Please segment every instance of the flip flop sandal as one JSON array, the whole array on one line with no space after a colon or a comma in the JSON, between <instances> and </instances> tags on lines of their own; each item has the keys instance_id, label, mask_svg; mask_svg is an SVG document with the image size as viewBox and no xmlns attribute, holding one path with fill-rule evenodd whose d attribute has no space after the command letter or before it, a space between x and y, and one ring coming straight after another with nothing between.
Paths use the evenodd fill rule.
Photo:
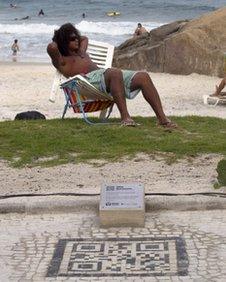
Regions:
<instances>
[{"instance_id":1,"label":"flip flop sandal","mask_svg":"<svg viewBox=\"0 0 226 282\"><path fill-rule=\"evenodd\" d=\"M136 122L132 120L130 121L122 121L121 124L122 127L126 126L127 127L135 127L141 125L137 123Z\"/></svg>"}]
</instances>

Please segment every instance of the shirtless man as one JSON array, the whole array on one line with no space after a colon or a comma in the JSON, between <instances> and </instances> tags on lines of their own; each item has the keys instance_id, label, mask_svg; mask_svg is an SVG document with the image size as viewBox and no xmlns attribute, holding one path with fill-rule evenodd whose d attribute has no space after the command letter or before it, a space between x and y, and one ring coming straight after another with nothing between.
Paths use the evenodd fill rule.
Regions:
<instances>
[{"instance_id":1,"label":"shirtless man","mask_svg":"<svg viewBox=\"0 0 226 282\"><path fill-rule=\"evenodd\" d=\"M126 98L133 99L140 90L141 90L145 99L150 105L154 111L157 117L159 125L166 127L173 128L177 126L165 116L158 93L147 72L141 71L131 71L127 70L123 71L116 68L100 69L90 58L86 52L88 44L88 38L80 35L79 31L71 24L68 23L63 25L57 30L54 33L53 41L47 47L47 51L52 60L52 62L55 68L66 77L71 77L82 73L88 81L100 90L112 95L120 113L122 122L123 125L134 126L135 123L130 116L126 104Z\"/></svg>"},{"instance_id":2,"label":"shirtless man","mask_svg":"<svg viewBox=\"0 0 226 282\"><path fill-rule=\"evenodd\" d=\"M134 37L141 35L148 32L147 31L144 27L143 27L141 23L138 23L137 27L134 33Z\"/></svg>"}]
</instances>

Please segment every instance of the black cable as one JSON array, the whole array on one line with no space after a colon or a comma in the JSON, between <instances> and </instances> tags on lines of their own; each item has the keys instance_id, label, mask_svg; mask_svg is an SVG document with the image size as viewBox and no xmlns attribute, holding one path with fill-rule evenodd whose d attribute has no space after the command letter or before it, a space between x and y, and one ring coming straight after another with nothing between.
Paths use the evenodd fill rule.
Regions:
<instances>
[{"instance_id":1,"label":"black cable","mask_svg":"<svg viewBox=\"0 0 226 282\"><path fill-rule=\"evenodd\" d=\"M14 198L19 197L35 197L54 196L98 196L101 194L99 193L94 194L86 193L82 193L65 192L61 193L47 193L43 194L43 193L32 194L30 193L20 194L4 195L0 196L0 199ZM187 193L183 194L175 193L145 193L145 196L193 196L197 195L208 196L221 197L226 198L226 193L210 192L201 192L199 193Z\"/></svg>"},{"instance_id":2,"label":"black cable","mask_svg":"<svg viewBox=\"0 0 226 282\"><path fill-rule=\"evenodd\" d=\"M51 196L99 196L100 194L101 193L96 194L82 193L76 193L68 192L70 193L64 192L62 193L44 193L46 194L41 193L37 194L39 193L32 194L30 193L24 194L20 194L4 195L0 196L0 199L12 198L21 197L34 197Z\"/></svg>"},{"instance_id":3,"label":"black cable","mask_svg":"<svg viewBox=\"0 0 226 282\"><path fill-rule=\"evenodd\" d=\"M175 193L145 193L146 196L150 196L148 195L155 196L192 196L196 195L211 196L215 196L226 197L226 193L210 192L202 192L198 193L187 193L183 194Z\"/></svg>"}]
</instances>

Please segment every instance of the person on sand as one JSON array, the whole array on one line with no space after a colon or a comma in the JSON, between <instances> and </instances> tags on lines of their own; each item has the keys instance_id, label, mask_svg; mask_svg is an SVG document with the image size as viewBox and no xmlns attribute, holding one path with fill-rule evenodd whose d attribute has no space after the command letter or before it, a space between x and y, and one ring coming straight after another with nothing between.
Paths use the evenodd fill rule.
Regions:
<instances>
[{"instance_id":1,"label":"person on sand","mask_svg":"<svg viewBox=\"0 0 226 282\"><path fill-rule=\"evenodd\" d=\"M15 39L13 45L12 43L11 49L13 52L13 56L16 56L18 51L19 51L18 41L19 40Z\"/></svg>"},{"instance_id":2,"label":"person on sand","mask_svg":"<svg viewBox=\"0 0 226 282\"><path fill-rule=\"evenodd\" d=\"M138 23L137 27L134 33L134 37L141 35L145 33L148 33L148 31L143 27L141 23Z\"/></svg>"},{"instance_id":3,"label":"person on sand","mask_svg":"<svg viewBox=\"0 0 226 282\"><path fill-rule=\"evenodd\" d=\"M47 47L47 52L52 59L52 63L56 69L66 77L72 77L76 75L81 74L93 85L99 89L113 96L115 102L120 112L122 125L130 126L134 126L136 125L132 118L131 118L127 109L126 98L131 99L135 97L138 93L141 90L145 99L153 109L157 117L159 125L169 128L178 127L165 116L158 93L148 73L144 71L138 71L122 70L115 68L101 69L91 60L87 52L88 38L80 35L80 32L70 23L66 23L57 30L54 31L53 42L49 43Z\"/></svg>"},{"instance_id":4,"label":"person on sand","mask_svg":"<svg viewBox=\"0 0 226 282\"><path fill-rule=\"evenodd\" d=\"M224 88L226 84L226 76L225 76L220 83L218 87L216 84L216 91L211 95L209 96L225 96L226 94L221 92Z\"/></svg>"}]
</instances>

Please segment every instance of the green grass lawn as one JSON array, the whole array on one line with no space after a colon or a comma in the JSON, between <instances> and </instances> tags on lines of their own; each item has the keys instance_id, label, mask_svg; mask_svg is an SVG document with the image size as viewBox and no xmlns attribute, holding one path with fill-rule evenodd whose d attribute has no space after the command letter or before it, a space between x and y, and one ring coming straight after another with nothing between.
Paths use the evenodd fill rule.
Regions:
<instances>
[{"instance_id":1,"label":"green grass lawn","mask_svg":"<svg viewBox=\"0 0 226 282\"><path fill-rule=\"evenodd\" d=\"M128 127L121 127L118 125L104 125L88 126L83 120L79 119L23 121L6 121L0 123L0 157L7 160L14 166L20 167L26 165L32 166L39 165L54 165L71 162L73 163L84 162L94 159L101 159L107 161L115 161L120 159L125 156L132 157L141 152L149 154L158 153L172 153L167 155L173 159L185 156L193 155L204 153L218 153L226 155L226 120L215 118L191 116L193 117L179 117L171 118L183 129L171 132L168 132L161 128L157 127L155 118L148 118L136 117L134 120L142 125L134 128Z\"/></svg>"}]
</instances>

